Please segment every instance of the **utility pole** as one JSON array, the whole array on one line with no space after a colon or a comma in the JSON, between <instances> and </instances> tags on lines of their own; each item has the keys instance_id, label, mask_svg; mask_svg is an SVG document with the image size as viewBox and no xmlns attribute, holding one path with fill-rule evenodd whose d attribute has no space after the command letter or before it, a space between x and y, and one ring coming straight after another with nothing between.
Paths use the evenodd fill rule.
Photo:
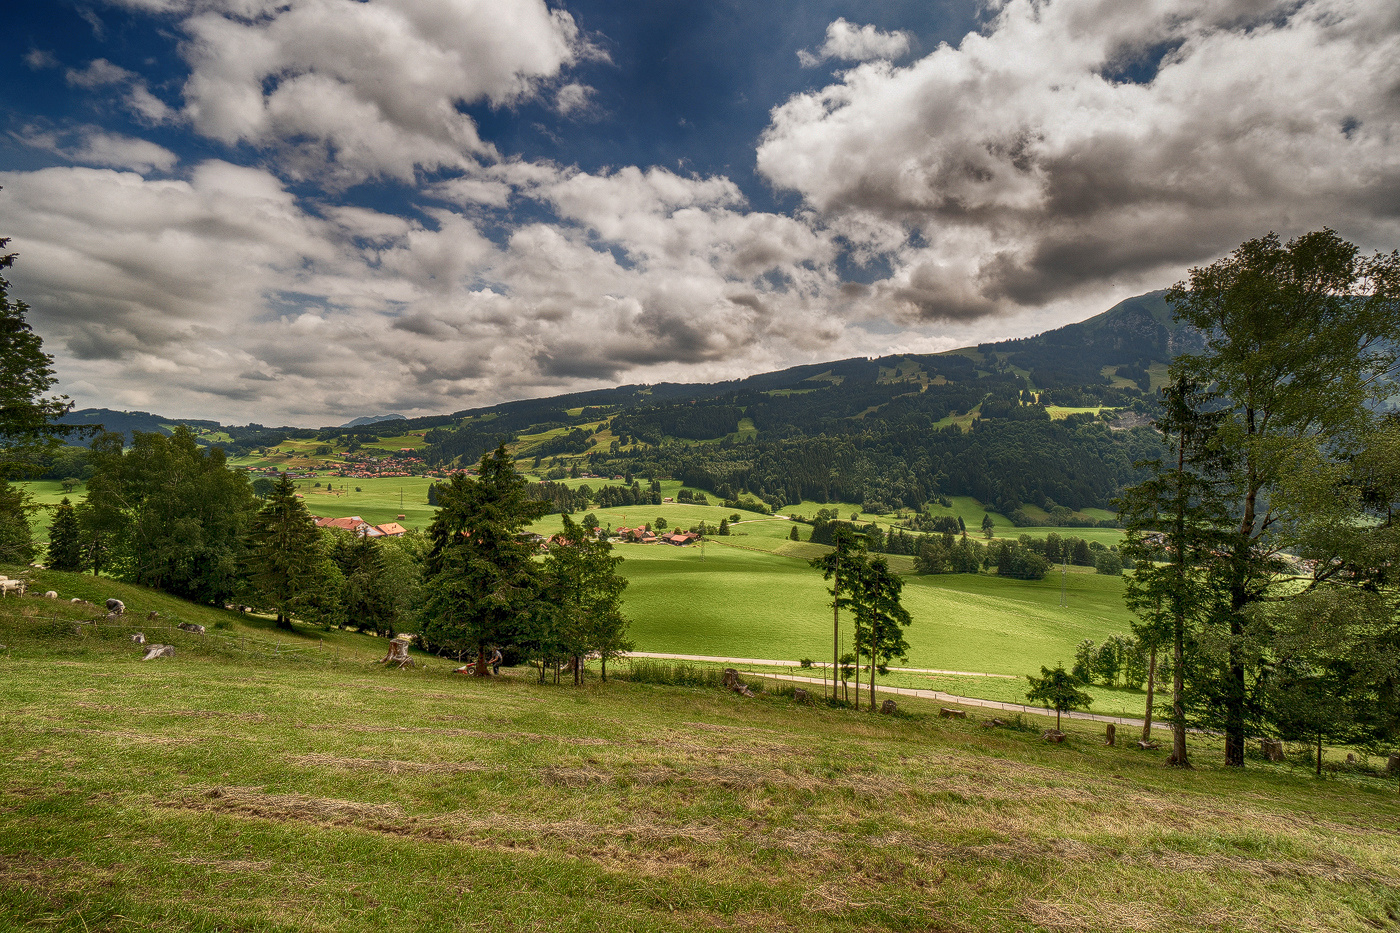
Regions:
<instances>
[{"instance_id":1,"label":"utility pole","mask_svg":"<svg viewBox=\"0 0 1400 933\"><path fill-rule=\"evenodd\" d=\"M1062 559L1062 584L1060 602L1060 606L1063 608L1067 608L1066 576L1066 564Z\"/></svg>"}]
</instances>

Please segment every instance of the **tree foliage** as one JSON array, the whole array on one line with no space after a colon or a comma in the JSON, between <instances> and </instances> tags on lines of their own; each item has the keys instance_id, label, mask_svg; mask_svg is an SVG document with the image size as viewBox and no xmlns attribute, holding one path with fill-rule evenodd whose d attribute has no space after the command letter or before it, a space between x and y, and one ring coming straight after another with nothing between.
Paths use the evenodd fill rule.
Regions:
<instances>
[{"instance_id":1,"label":"tree foliage","mask_svg":"<svg viewBox=\"0 0 1400 933\"><path fill-rule=\"evenodd\" d=\"M326 569L319 532L305 506L296 495L294 483L285 474L267 496L265 505L254 514L247 533L246 566L252 601L256 606L275 611L279 627L290 628L293 616L307 609L325 611Z\"/></svg>"},{"instance_id":2,"label":"tree foliage","mask_svg":"<svg viewBox=\"0 0 1400 933\"><path fill-rule=\"evenodd\" d=\"M421 630L426 642L440 649L476 655L476 675L487 676L486 649L513 645L523 640L540 586L533 546L520 538L524 527L547 512L548 505L528 497L528 483L516 473L503 443L492 454L483 454L476 479L459 473L438 487L439 508L428 531L432 544L425 561L424 601L421 613Z\"/></svg>"}]
</instances>

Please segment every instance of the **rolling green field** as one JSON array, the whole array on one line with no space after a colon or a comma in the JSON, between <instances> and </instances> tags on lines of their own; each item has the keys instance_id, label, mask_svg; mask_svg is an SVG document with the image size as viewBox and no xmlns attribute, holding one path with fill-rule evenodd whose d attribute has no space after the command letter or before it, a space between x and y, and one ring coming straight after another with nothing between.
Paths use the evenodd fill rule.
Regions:
<instances>
[{"instance_id":1,"label":"rolling green field","mask_svg":"<svg viewBox=\"0 0 1400 933\"><path fill-rule=\"evenodd\" d=\"M830 658L832 645L831 614L825 581L803 561L710 543L702 561L697 547L617 545L629 583L624 607L633 620L632 635L639 650L685 654L789 660ZM1107 634L1128 632L1129 617L1121 598L1122 578L1072 573L1065 578L1070 608L1059 609L1060 580L1016 581L985 575L943 575L907 578L902 601L914 619L907 636L911 649L907 666L1018 675L1037 672L1041 664L1072 663L1075 645L1085 638L1100 640Z\"/></svg>"},{"instance_id":2,"label":"rolling green field","mask_svg":"<svg viewBox=\"0 0 1400 933\"><path fill-rule=\"evenodd\" d=\"M427 504L427 489L435 481L425 477L397 477L367 478L319 476L315 479L299 479L294 482L309 511L314 515L333 518L357 515L374 524L395 521L400 513L406 517L399 522L409 528L427 529L437 509ZM334 486L331 492L325 491L327 482ZM316 482L322 482L321 488L314 487Z\"/></svg>"},{"instance_id":3,"label":"rolling green field","mask_svg":"<svg viewBox=\"0 0 1400 933\"><path fill-rule=\"evenodd\" d=\"M632 637L640 651L796 660L801 658L830 659L831 624L825 583L806 561L826 551L822 546L789 541L792 522L741 512L728 537L711 539L702 552L699 547L617 544L629 584L623 607L633 621ZM891 566L907 575L903 599L914 620L907 639L912 647L907 666L1017 675L1037 672L1041 664L1071 663L1077 642L1129 631L1129 616L1121 600L1122 580L1076 570L1064 577L1069 609L1060 608L1060 574L1033 582L978 575L913 576L911 558L891 556ZM296 481L311 513L329 517L357 515L377 524L405 514L404 525L426 529L435 510L425 503L430 479L411 477L365 479L319 477L335 486L335 495L314 487L315 480ZM670 527L688 528L702 521L713 527L735 512L719 505L665 504L594 510L603 526L634 526L664 517ZM1022 681L1015 682L1016 696L1007 696L1010 682L971 677L956 687L934 684L932 688L990 699L1019 699ZM1140 714L1141 701L1130 691L1095 691L1098 711ZM954 499L954 507L980 524L980 506L971 499ZM562 528L562 516L550 515L531 528L549 535ZM57 482L37 484L36 497L61 498L61 488ZM681 484L667 480L662 494L674 497ZM604 480L568 480L571 485L601 485ZM901 680L896 686L930 686ZM1006 524L998 531L1019 532ZM797 525L804 538L811 529Z\"/></svg>"},{"instance_id":4,"label":"rolling green field","mask_svg":"<svg viewBox=\"0 0 1400 933\"><path fill-rule=\"evenodd\" d=\"M1066 721L1067 743L1042 743L1036 716L1022 728L987 728L976 709L967 721L940 720L932 704L903 699L898 717L795 703L790 697L590 679L584 688L541 686L524 670L482 682L453 676L442 662L400 672L367 663L384 643L351 635L332 653L309 631L294 655L220 647L216 634L241 634L253 621L212 610L164 608L229 627L204 639L182 633L175 658L142 663L122 627L75 624L95 610L33 598L0 601L0 670L0 928L68 931L371 931L476 930L649 931L697 929L999 933L1003 931L1363 931L1393 927L1400 916L1400 805L1393 782L1346 767L1317 782L1300 762L1225 770L1212 742L1193 738L1194 772L1163 768L1165 752L1103 746L1101 726ZM134 612L146 609L148 596L112 585ZM83 581L44 575L61 592Z\"/></svg>"}]
</instances>

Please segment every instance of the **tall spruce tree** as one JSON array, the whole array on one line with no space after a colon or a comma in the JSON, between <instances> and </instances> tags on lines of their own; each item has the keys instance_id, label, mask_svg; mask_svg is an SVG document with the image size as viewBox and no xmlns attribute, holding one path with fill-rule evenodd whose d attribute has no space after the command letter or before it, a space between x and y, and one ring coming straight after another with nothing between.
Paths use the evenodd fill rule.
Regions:
<instances>
[{"instance_id":1,"label":"tall spruce tree","mask_svg":"<svg viewBox=\"0 0 1400 933\"><path fill-rule=\"evenodd\" d=\"M71 572L81 571L83 564L82 545L76 512L69 499L65 496L55 510L54 517L49 527L49 539L47 567L52 570Z\"/></svg>"},{"instance_id":2,"label":"tall spruce tree","mask_svg":"<svg viewBox=\"0 0 1400 933\"><path fill-rule=\"evenodd\" d=\"M253 517L247 533L247 576L255 605L275 611L278 627L291 629L293 617L301 610L313 604L321 594L323 557L319 539L320 533L302 501L295 493L295 484L284 474L266 498L266 503Z\"/></svg>"},{"instance_id":3,"label":"tall spruce tree","mask_svg":"<svg viewBox=\"0 0 1400 933\"><path fill-rule=\"evenodd\" d=\"M428 531L433 544L425 562L424 603L421 612L421 628L425 641L437 648L476 655L475 676L487 676L487 648L511 646L524 639L540 588L539 568L533 559L537 549L519 536L528 524L546 513L550 504L529 498L527 481L516 472L503 443L494 452L482 455L476 479L459 473L438 488L439 509Z\"/></svg>"}]
</instances>

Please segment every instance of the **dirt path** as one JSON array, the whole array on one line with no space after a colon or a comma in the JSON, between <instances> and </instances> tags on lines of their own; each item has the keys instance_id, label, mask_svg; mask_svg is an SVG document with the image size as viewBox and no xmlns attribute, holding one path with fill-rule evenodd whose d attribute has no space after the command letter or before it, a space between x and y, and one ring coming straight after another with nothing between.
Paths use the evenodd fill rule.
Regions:
<instances>
[{"instance_id":1,"label":"dirt path","mask_svg":"<svg viewBox=\"0 0 1400 933\"><path fill-rule=\"evenodd\" d=\"M1053 716L1053 712L1038 707L955 695L933 690L876 686L877 700L892 695L910 696L952 704L1041 716ZM767 665L783 667L800 667L799 662L761 659L746 659L644 652L631 652L630 657L727 663L736 667L750 665ZM1142 720L1138 718L1074 711L1068 711L1061 714L1063 718L1116 724L1141 728ZM825 684L830 682L821 678L756 671L741 671L748 675L805 684ZM925 671L921 669L905 669L912 671L973 676L1011 676L981 674L974 672L940 671ZM1154 721L1154 729L1168 730L1170 725Z\"/></svg>"}]
</instances>

